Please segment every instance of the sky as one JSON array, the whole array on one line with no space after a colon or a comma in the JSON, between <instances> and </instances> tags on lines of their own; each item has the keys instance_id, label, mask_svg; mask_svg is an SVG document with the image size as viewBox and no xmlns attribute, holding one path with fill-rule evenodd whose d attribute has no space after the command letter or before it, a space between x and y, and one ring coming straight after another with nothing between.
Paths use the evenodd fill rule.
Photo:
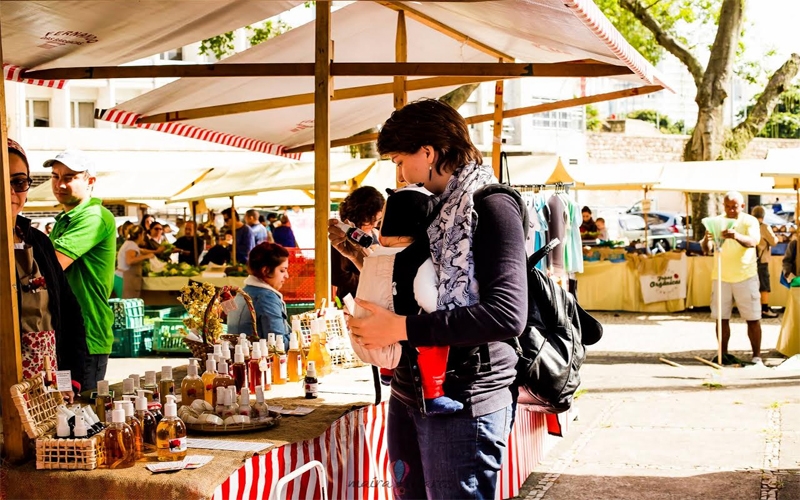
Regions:
<instances>
[{"instance_id":1,"label":"sky","mask_svg":"<svg viewBox=\"0 0 800 500\"><path fill-rule=\"evenodd\" d=\"M800 37L797 32L800 19L800 0L750 0L747 4L746 19L753 24L746 36L747 49L750 54L762 54L767 50L773 48L778 51L778 56L773 64L778 65L785 61L792 52L800 53Z\"/></svg>"}]
</instances>

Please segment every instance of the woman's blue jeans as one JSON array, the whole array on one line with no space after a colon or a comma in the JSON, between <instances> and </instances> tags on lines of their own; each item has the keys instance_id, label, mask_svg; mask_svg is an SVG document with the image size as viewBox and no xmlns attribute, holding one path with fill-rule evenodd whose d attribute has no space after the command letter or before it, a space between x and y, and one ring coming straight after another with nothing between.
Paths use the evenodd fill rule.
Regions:
<instances>
[{"instance_id":1,"label":"woman's blue jeans","mask_svg":"<svg viewBox=\"0 0 800 500\"><path fill-rule=\"evenodd\" d=\"M389 400L389 410L387 426L388 448L394 495L398 500L415 499L481 499L494 500L499 472L506 455L507 441L513 419L512 405L482 417L472 417L463 412L447 415L423 417L419 410L411 408L393 397Z\"/></svg>"}]
</instances>

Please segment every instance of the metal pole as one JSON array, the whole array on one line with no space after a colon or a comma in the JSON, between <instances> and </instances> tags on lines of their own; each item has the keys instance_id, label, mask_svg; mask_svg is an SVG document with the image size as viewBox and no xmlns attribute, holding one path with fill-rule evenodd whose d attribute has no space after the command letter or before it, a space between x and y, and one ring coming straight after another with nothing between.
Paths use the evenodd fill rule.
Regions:
<instances>
[{"instance_id":1,"label":"metal pole","mask_svg":"<svg viewBox=\"0 0 800 500\"><path fill-rule=\"evenodd\" d=\"M236 253L236 213L234 196L230 196L231 202L231 226L233 238L232 249L232 263L234 266L237 264Z\"/></svg>"},{"instance_id":2,"label":"metal pole","mask_svg":"<svg viewBox=\"0 0 800 500\"><path fill-rule=\"evenodd\" d=\"M722 358L722 320L721 316L722 308L722 296L721 273L721 267L722 263L721 256L721 245L717 245L716 259L717 261L717 273L718 277L716 285L717 287L717 325L718 347L718 355L717 362L721 367L723 363Z\"/></svg>"},{"instance_id":3,"label":"metal pole","mask_svg":"<svg viewBox=\"0 0 800 500\"><path fill-rule=\"evenodd\" d=\"M193 244L193 248L194 264L195 266L199 265L198 244L198 235L197 212L197 206L198 202L196 200L192 200L192 220L194 225Z\"/></svg>"}]
</instances>

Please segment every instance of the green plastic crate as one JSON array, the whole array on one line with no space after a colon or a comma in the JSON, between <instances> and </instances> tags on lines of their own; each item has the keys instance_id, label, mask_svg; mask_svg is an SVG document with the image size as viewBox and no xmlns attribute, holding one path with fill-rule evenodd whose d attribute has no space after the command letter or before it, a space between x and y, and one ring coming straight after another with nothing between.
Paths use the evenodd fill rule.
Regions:
<instances>
[{"instance_id":1,"label":"green plastic crate","mask_svg":"<svg viewBox=\"0 0 800 500\"><path fill-rule=\"evenodd\" d=\"M150 349L147 349L145 339L149 339L152 344L152 325L132 328L113 328L114 340L110 357L119 358L132 358L141 356L148 353Z\"/></svg>"},{"instance_id":2,"label":"green plastic crate","mask_svg":"<svg viewBox=\"0 0 800 500\"><path fill-rule=\"evenodd\" d=\"M112 309L114 316L113 328L117 329L130 328L138 328L144 326L144 303L142 299L109 299L109 305Z\"/></svg>"},{"instance_id":3,"label":"green plastic crate","mask_svg":"<svg viewBox=\"0 0 800 500\"><path fill-rule=\"evenodd\" d=\"M178 353L187 353L191 352L183 341L183 335L179 332L186 329L182 319L178 318L163 318L156 321L153 336L152 345L152 349L157 352Z\"/></svg>"},{"instance_id":4,"label":"green plastic crate","mask_svg":"<svg viewBox=\"0 0 800 500\"><path fill-rule=\"evenodd\" d=\"M289 317L303 313L309 311L315 310L315 304L312 302L304 302L302 303L290 303L286 304L287 314Z\"/></svg>"}]
</instances>

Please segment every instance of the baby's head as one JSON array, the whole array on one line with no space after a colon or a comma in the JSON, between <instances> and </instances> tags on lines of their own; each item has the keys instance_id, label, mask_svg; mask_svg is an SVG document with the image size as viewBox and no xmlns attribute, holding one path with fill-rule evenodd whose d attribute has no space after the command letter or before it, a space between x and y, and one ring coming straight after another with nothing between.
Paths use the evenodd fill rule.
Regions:
<instances>
[{"instance_id":1,"label":"baby's head","mask_svg":"<svg viewBox=\"0 0 800 500\"><path fill-rule=\"evenodd\" d=\"M392 191L387 189L389 196L385 205L379 240L382 246L393 247L410 245L415 239L426 231L432 209L433 209L431 195L427 190L415 185Z\"/></svg>"},{"instance_id":2,"label":"baby's head","mask_svg":"<svg viewBox=\"0 0 800 500\"><path fill-rule=\"evenodd\" d=\"M600 217L596 219L595 223L598 230L604 230L605 228L606 227L604 218Z\"/></svg>"}]
</instances>

